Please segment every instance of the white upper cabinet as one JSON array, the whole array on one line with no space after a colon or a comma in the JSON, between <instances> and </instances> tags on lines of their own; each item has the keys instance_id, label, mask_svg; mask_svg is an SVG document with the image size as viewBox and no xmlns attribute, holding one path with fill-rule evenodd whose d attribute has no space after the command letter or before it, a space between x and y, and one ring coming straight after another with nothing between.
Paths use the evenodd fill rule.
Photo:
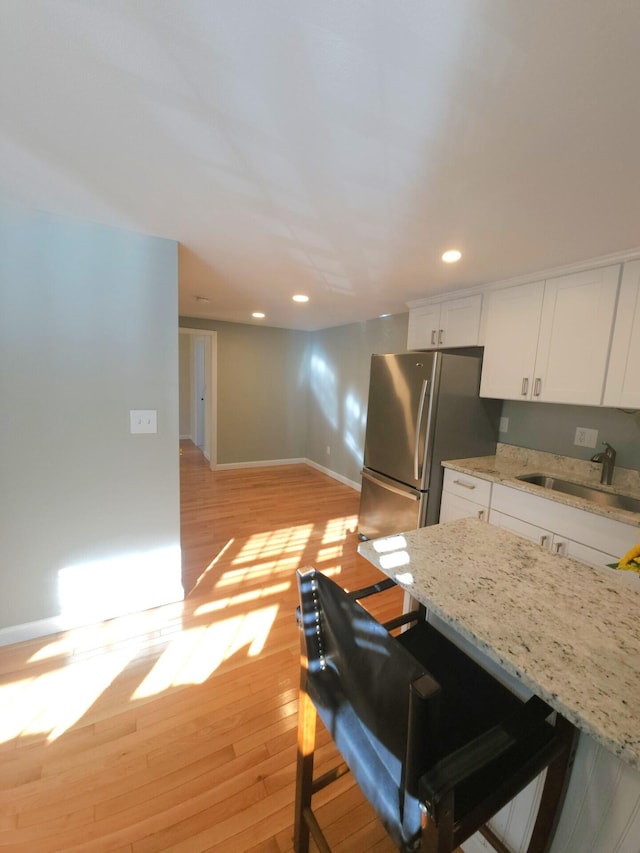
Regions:
<instances>
[{"instance_id":1,"label":"white upper cabinet","mask_svg":"<svg viewBox=\"0 0 640 853\"><path fill-rule=\"evenodd\" d=\"M535 282L492 292L489 296L485 332L485 344L480 391L481 396L503 399L530 399L533 385L532 379L537 350L540 319L544 292L544 282Z\"/></svg>"},{"instance_id":2,"label":"white upper cabinet","mask_svg":"<svg viewBox=\"0 0 640 853\"><path fill-rule=\"evenodd\" d=\"M635 260L624 265L612 342L611 353L603 403L607 406L640 408L640 261Z\"/></svg>"},{"instance_id":3,"label":"white upper cabinet","mask_svg":"<svg viewBox=\"0 0 640 853\"><path fill-rule=\"evenodd\" d=\"M544 401L599 406L602 402L615 310L620 270L620 264L552 279L546 282L533 389L534 398Z\"/></svg>"},{"instance_id":4,"label":"white upper cabinet","mask_svg":"<svg viewBox=\"0 0 640 853\"><path fill-rule=\"evenodd\" d=\"M474 346L478 344L479 339L482 299L481 293L411 308L409 314L407 349L429 349L433 348Z\"/></svg>"},{"instance_id":5,"label":"white upper cabinet","mask_svg":"<svg viewBox=\"0 0 640 853\"><path fill-rule=\"evenodd\" d=\"M614 265L529 284L491 292L487 314L481 395L490 397L588 405L601 405L617 295L620 266Z\"/></svg>"}]
</instances>

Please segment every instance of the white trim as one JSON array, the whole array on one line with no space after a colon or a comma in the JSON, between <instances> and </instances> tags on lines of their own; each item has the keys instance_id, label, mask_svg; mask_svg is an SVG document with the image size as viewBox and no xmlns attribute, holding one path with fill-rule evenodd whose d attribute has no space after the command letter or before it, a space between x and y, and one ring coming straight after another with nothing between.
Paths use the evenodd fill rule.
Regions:
<instances>
[{"instance_id":1,"label":"white trim","mask_svg":"<svg viewBox=\"0 0 640 853\"><path fill-rule=\"evenodd\" d=\"M213 471L216 467L217 451L217 427L218 423L217 412L218 380L217 357L217 331L209 329L192 328L179 326L179 334L186 334L192 336L209 336L209 362L206 366L206 380L208 392L210 399L205 419L205 444L204 455Z\"/></svg>"},{"instance_id":2,"label":"white trim","mask_svg":"<svg viewBox=\"0 0 640 853\"><path fill-rule=\"evenodd\" d=\"M219 470L242 469L258 467L268 467L293 464L306 464L324 474L359 492L361 491L361 484L351 480L307 458L286 458L288 459L264 460L252 461L248 462L224 463L212 466L212 470Z\"/></svg>"},{"instance_id":3,"label":"white trim","mask_svg":"<svg viewBox=\"0 0 640 853\"><path fill-rule=\"evenodd\" d=\"M557 277L568 274L586 271L600 267L640 259L640 247L625 251L597 257L583 261L545 269L507 279L499 280L461 289L438 293L405 303L410 309L436 303L476 293L481 293L504 288Z\"/></svg>"},{"instance_id":4,"label":"white trim","mask_svg":"<svg viewBox=\"0 0 640 853\"><path fill-rule=\"evenodd\" d=\"M359 492L361 491L361 484L351 480L309 459L305 459L306 463L310 466L349 487Z\"/></svg>"},{"instance_id":5,"label":"white trim","mask_svg":"<svg viewBox=\"0 0 640 853\"><path fill-rule=\"evenodd\" d=\"M139 610L119 612L98 621L87 621L80 618L73 619L59 615L12 626L0 628L0 647L36 639L47 636L112 621L128 616L132 613L143 612ZM182 604L184 600L184 592L180 586L179 593L177 587L172 597L171 595L167 601L153 602L143 610L152 610L166 607L171 604Z\"/></svg>"},{"instance_id":6,"label":"white trim","mask_svg":"<svg viewBox=\"0 0 640 853\"><path fill-rule=\"evenodd\" d=\"M304 458L286 458L288 459L261 460L245 462L227 463L218 464L212 467L212 470L221 470L238 469L258 467L267 467L294 464L305 464L309 461Z\"/></svg>"}]
</instances>

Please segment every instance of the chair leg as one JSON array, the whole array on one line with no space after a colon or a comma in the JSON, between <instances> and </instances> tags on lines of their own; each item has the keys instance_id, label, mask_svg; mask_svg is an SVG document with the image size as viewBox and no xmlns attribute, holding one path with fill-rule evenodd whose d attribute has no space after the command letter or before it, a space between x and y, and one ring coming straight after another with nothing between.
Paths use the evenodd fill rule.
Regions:
<instances>
[{"instance_id":1,"label":"chair leg","mask_svg":"<svg viewBox=\"0 0 640 853\"><path fill-rule=\"evenodd\" d=\"M301 684L299 695L297 756L294 833L293 845L295 853L308 853L309 847L309 828L305 818L305 810L311 810L311 803L313 780L313 771L317 714L314 706L305 689L304 684Z\"/></svg>"},{"instance_id":2,"label":"chair leg","mask_svg":"<svg viewBox=\"0 0 640 853\"><path fill-rule=\"evenodd\" d=\"M421 837L420 851L426 853L451 853L454 849L453 837L454 833L454 791L449 791L442 799L438 806L436 820L432 821L424 815Z\"/></svg>"},{"instance_id":3,"label":"chair leg","mask_svg":"<svg viewBox=\"0 0 640 853\"><path fill-rule=\"evenodd\" d=\"M559 757L548 766L539 807L527 853L546 853L550 848L562 808L576 751L579 733L575 726L558 714L556 721L556 730L566 747Z\"/></svg>"}]
</instances>

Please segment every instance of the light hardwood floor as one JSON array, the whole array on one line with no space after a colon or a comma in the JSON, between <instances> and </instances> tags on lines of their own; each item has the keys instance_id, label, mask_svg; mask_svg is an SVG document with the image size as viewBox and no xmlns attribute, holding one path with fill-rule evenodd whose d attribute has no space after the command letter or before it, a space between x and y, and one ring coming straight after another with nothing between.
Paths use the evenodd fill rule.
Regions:
<instances>
[{"instance_id":1,"label":"light hardwood floor","mask_svg":"<svg viewBox=\"0 0 640 853\"><path fill-rule=\"evenodd\" d=\"M299 645L294 613L296 604L295 569L308 564L336 574L343 585L353 589L380 577L356 552L357 493L305 465L212 472L193 444L184 443L181 461L183 574L188 594L184 602L67 633L0 649L0 850L39 853L51 851L146 853L153 851L244 851L286 853L291 849ZM390 851L394 849L348 776L320 796L319 816L337 852ZM401 610L398 590L381 595L376 614L383 619ZM329 762L333 749L325 736L319 755L320 766Z\"/></svg>"}]
</instances>

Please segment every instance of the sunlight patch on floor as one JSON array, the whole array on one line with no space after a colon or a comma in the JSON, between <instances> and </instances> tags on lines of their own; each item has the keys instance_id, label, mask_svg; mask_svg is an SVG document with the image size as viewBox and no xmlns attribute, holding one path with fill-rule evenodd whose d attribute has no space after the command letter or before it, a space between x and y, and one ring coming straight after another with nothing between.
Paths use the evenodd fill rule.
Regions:
<instances>
[{"instance_id":1,"label":"sunlight patch on floor","mask_svg":"<svg viewBox=\"0 0 640 853\"><path fill-rule=\"evenodd\" d=\"M355 531L357 524L357 516L351 515L349 516L339 517L329 520L326 524L322 542L323 545L337 542L343 543L346 535Z\"/></svg>"},{"instance_id":2,"label":"sunlight patch on floor","mask_svg":"<svg viewBox=\"0 0 640 853\"><path fill-rule=\"evenodd\" d=\"M126 666L132 655L131 649L124 648L116 652L111 652L98 658L85 659L16 683L4 685L0 688L0 743L21 736L48 734L48 741L53 741L81 718Z\"/></svg>"},{"instance_id":3,"label":"sunlight patch on floor","mask_svg":"<svg viewBox=\"0 0 640 853\"><path fill-rule=\"evenodd\" d=\"M194 616L200 616L226 609L226 608L246 604L250 602L260 600L272 595L277 595L286 591L291 587L291 582L287 582L268 586L262 586L257 589L243 592L236 595L232 595L226 598L220 598L202 605L198 606L194 612Z\"/></svg>"},{"instance_id":4,"label":"sunlight patch on floor","mask_svg":"<svg viewBox=\"0 0 640 853\"><path fill-rule=\"evenodd\" d=\"M176 686L203 683L226 660L246 646L248 656L255 656L262 651L280 607L275 604L216 622L212 625L190 628L172 640L152 669L132 695L133 700L152 696Z\"/></svg>"},{"instance_id":5,"label":"sunlight patch on floor","mask_svg":"<svg viewBox=\"0 0 640 853\"><path fill-rule=\"evenodd\" d=\"M242 544L230 538L210 562L200 579L214 570L221 572L208 601L200 602L192 613L184 602L121 617L68 632L45 643L31 655L18 680L0 686L0 743L22 736L45 736L52 742L85 716L105 692L140 654L153 655L153 665L131 694L131 701L141 700L179 686L202 683L225 661L243 650L249 657L262 653L278 614L281 596L291 588L296 570L304 564L322 563L327 574L338 573L345 534L352 531L357 520L352 515L329 520L323 532L321 548L305 554L315 525L305 524L254 534ZM206 622L187 627L190 619ZM229 570L219 571L222 561ZM34 675L28 676L29 666L33 667Z\"/></svg>"}]
</instances>

